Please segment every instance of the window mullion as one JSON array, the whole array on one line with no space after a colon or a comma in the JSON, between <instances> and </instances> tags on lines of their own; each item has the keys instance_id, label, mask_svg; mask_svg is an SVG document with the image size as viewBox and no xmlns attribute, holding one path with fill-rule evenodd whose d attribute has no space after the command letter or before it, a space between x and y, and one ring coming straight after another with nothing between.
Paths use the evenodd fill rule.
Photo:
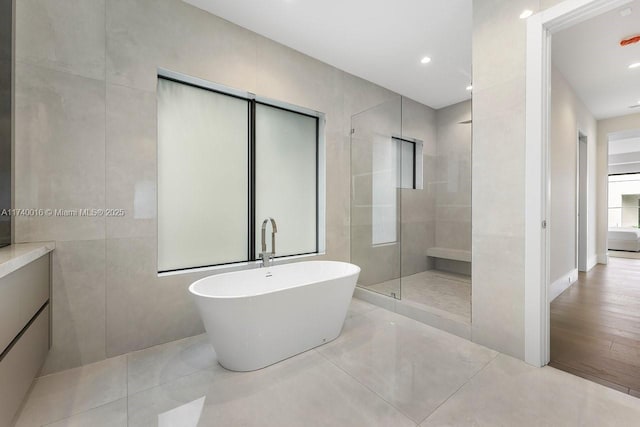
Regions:
<instances>
[{"instance_id":1,"label":"window mullion","mask_svg":"<svg viewBox=\"0 0 640 427\"><path fill-rule=\"evenodd\" d=\"M249 240L248 256L249 254L249 260L256 260L255 248L256 246L256 193L256 182L255 178L256 174L256 141L256 131L255 126L256 122L255 118L256 110L256 103L253 99L249 101L249 123L250 127L249 138L249 166L248 170L249 176Z\"/></svg>"}]
</instances>

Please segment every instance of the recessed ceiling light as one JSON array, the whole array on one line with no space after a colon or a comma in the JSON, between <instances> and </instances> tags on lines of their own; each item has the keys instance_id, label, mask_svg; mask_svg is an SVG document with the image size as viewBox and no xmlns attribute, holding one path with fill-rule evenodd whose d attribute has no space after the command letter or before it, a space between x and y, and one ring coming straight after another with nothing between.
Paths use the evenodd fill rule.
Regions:
<instances>
[{"instance_id":1,"label":"recessed ceiling light","mask_svg":"<svg viewBox=\"0 0 640 427\"><path fill-rule=\"evenodd\" d=\"M520 14L519 18L521 19L525 19L529 17L533 14L533 11L528 9L526 9Z\"/></svg>"},{"instance_id":2,"label":"recessed ceiling light","mask_svg":"<svg viewBox=\"0 0 640 427\"><path fill-rule=\"evenodd\" d=\"M630 64L628 68L631 69L640 68L640 62L637 62Z\"/></svg>"},{"instance_id":3,"label":"recessed ceiling light","mask_svg":"<svg viewBox=\"0 0 640 427\"><path fill-rule=\"evenodd\" d=\"M620 16L623 17L629 16L632 12L632 8L628 7L621 10L620 11Z\"/></svg>"},{"instance_id":4,"label":"recessed ceiling light","mask_svg":"<svg viewBox=\"0 0 640 427\"><path fill-rule=\"evenodd\" d=\"M426 56L422 58L420 62L423 64L427 64L427 63L431 62L431 58L427 56Z\"/></svg>"},{"instance_id":5,"label":"recessed ceiling light","mask_svg":"<svg viewBox=\"0 0 640 427\"><path fill-rule=\"evenodd\" d=\"M473 86L472 85L468 85L466 88L467 91L471 91L473 88Z\"/></svg>"}]
</instances>

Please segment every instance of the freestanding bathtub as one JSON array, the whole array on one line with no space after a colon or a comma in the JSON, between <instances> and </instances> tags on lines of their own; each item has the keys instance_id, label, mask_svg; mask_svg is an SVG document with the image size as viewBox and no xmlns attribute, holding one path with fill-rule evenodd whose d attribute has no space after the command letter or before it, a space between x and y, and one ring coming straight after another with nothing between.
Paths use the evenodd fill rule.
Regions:
<instances>
[{"instance_id":1,"label":"freestanding bathtub","mask_svg":"<svg viewBox=\"0 0 640 427\"><path fill-rule=\"evenodd\" d=\"M194 297L210 341L222 366L232 371L249 371L262 368L333 340L339 336L343 325L360 270L358 266L349 263L330 261L309 261L209 276L190 284L189 290Z\"/></svg>"}]
</instances>

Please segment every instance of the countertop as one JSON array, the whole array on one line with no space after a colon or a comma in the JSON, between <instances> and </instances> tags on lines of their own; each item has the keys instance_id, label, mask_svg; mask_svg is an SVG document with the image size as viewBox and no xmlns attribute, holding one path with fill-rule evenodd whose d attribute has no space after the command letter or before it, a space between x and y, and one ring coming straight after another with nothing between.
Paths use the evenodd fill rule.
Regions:
<instances>
[{"instance_id":1,"label":"countertop","mask_svg":"<svg viewBox=\"0 0 640 427\"><path fill-rule=\"evenodd\" d=\"M35 243L19 243L0 248L0 279L55 249L55 242L37 242Z\"/></svg>"}]
</instances>

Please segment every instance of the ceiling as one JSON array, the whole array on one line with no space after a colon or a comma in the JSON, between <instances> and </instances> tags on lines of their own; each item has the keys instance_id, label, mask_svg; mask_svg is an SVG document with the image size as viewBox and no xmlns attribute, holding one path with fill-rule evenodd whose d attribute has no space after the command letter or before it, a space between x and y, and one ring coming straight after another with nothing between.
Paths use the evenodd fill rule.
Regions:
<instances>
[{"instance_id":1,"label":"ceiling","mask_svg":"<svg viewBox=\"0 0 640 427\"><path fill-rule=\"evenodd\" d=\"M640 107L628 108L640 102L640 67L629 69L629 65L640 61L640 43L620 47L620 40L640 34L640 0L636 0L631 3L562 31L554 35L552 41L553 63L565 77L594 116L599 119L635 113L640 113ZM623 17L620 12L631 7L631 13Z\"/></svg>"},{"instance_id":2,"label":"ceiling","mask_svg":"<svg viewBox=\"0 0 640 427\"><path fill-rule=\"evenodd\" d=\"M294 0L184 0L184 1L331 65L437 109L468 99L472 96L465 88L471 83L471 62L472 0L404 0L400 1L378 0L330 0L316 1ZM419 61L427 55L433 60L425 65Z\"/></svg>"}]
</instances>

